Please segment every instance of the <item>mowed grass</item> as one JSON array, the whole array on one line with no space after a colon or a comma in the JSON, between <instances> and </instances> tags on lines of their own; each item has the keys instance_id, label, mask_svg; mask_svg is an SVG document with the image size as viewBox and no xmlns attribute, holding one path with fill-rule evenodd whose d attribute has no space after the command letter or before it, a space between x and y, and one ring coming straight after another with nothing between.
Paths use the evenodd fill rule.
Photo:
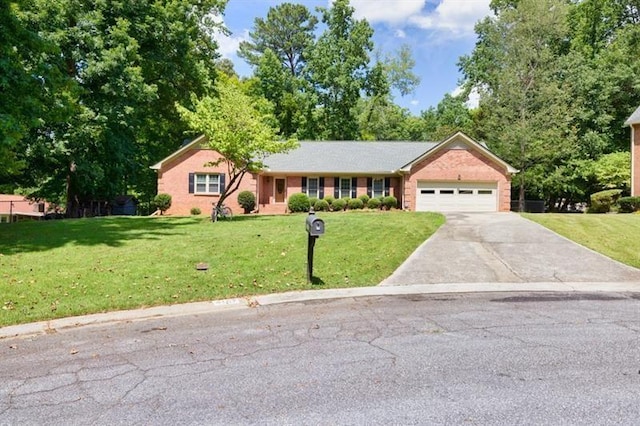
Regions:
<instances>
[{"instance_id":1,"label":"mowed grass","mask_svg":"<svg viewBox=\"0 0 640 426\"><path fill-rule=\"evenodd\" d=\"M205 217L115 217L8 224L0 226L0 326L91 313L194 301L211 300L304 289L339 288L375 285L391 274L414 249L431 235L444 221L443 215L397 211L393 212L352 212L317 214L326 222L326 234L316 241L314 263L314 284L306 283L307 235L305 228L306 215L260 216L243 216L213 224ZM196 263L208 263L208 271L196 271Z\"/></svg>"},{"instance_id":2,"label":"mowed grass","mask_svg":"<svg viewBox=\"0 0 640 426\"><path fill-rule=\"evenodd\" d=\"M633 267L640 268L640 215L633 214L523 214L523 216L548 228L561 235L595 251Z\"/></svg>"}]
</instances>

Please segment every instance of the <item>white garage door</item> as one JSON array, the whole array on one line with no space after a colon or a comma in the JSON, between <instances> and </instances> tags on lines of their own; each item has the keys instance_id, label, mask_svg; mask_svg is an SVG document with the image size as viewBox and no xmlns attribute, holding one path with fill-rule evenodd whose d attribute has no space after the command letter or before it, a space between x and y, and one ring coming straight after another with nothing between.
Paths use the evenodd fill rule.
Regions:
<instances>
[{"instance_id":1,"label":"white garage door","mask_svg":"<svg viewBox=\"0 0 640 426\"><path fill-rule=\"evenodd\" d=\"M459 212L495 212L498 208L498 198L497 183L457 182L445 182L419 181L417 189L416 206L416 211Z\"/></svg>"}]
</instances>

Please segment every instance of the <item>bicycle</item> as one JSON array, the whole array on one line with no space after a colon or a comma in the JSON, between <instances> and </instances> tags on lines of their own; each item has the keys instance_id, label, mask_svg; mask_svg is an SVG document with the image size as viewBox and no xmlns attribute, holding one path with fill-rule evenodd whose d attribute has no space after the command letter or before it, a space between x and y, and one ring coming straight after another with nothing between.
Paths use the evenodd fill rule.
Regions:
<instances>
[{"instance_id":1,"label":"bicycle","mask_svg":"<svg viewBox=\"0 0 640 426\"><path fill-rule=\"evenodd\" d=\"M233 216L231 209L223 204L220 205L214 204L211 215L211 219L214 223L219 219L224 219L231 220Z\"/></svg>"}]
</instances>

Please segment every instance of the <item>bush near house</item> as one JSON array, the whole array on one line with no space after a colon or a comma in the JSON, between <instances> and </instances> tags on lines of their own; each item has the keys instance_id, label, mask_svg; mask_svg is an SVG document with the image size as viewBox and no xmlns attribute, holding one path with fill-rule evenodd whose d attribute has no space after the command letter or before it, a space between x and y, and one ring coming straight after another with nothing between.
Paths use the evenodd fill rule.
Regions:
<instances>
[{"instance_id":1,"label":"bush near house","mask_svg":"<svg viewBox=\"0 0 640 426\"><path fill-rule=\"evenodd\" d=\"M302 212L308 212L311 206L309 198L307 194L301 193L295 193L290 196L288 202L288 207L289 211L293 213Z\"/></svg>"},{"instance_id":2,"label":"bush near house","mask_svg":"<svg viewBox=\"0 0 640 426\"><path fill-rule=\"evenodd\" d=\"M619 213L629 213L634 212L640 210L640 197L622 197L617 200L619 208Z\"/></svg>"},{"instance_id":3,"label":"bush near house","mask_svg":"<svg viewBox=\"0 0 640 426\"><path fill-rule=\"evenodd\" d=\"M350 210L356 210L363 209L364 205L362 200L358 198L352 198L347 201L347 205Z\"/></svg>"},{"instance_id":4,"label":"bush near house","mask_svg":"<svg viewBox=\"0 0 640 426\"><path fill-rule=\"evenodd\" d=\"M162 193L158 194L154 197L154 203L159 210L160 210L162 215L166 210L170 208L172 202L172 198L170 194Z\"/></svg>"},{"instance_id":5,"label":"bush near house","mask_svg":"<svg viewBox=\"0 0 640 426\"><path fill-rule=\"evenodd\" d=\"M191 207L190 214L193 215L200 215L201 213L201 209L197 207L193 207L192 209Z\"/></svg>"},{"instance_id":6,"label":"bush near house","mask_svg":"<svg viewBox=\"0 0 640 426\"><path fill-rule=\"evenodd\" d=\"M363 194L358 197L362 202L363 204L363 206L367 206L368 202L370 199L369 195L365 194Z\"/></svg>"},{"instance_id":7,"label":"bush near house","mask_svg":"<svg viewBox=\"0 0 640 426\"><path fill-rule=\"evenodd\" d=\"M247 214L254 210L256 205L256 198L253 192L249 191L243 191L238 194L237 199L239 205L244 209L244 213Z\"/></svg>"},{"instance_id":8,"label":"bush near house","mask_svg":"<svg viewBox=\"0 0 640 426\"><path fill-rule=\"evenodd\" d=\"M335 199L331 205L333 211L344 211L347 205L347 201L344 199Z\"/></svg>"},{"instance_id":9,"label":"bush near house","mask_svg":"<svg viewBox=\"0 0 640 426\"><path fill-rule=\"evenodd\" d=\"M622 189L612 189L608 190L602 191L590 195L591 203L587 211L589 213L607 213L611 211L611 206L615 205L622 192Z\"/></svg>"},{"instance_id":10,"label":"bush near house","mask_svg":"<svg viewBox=\"0 0 640 426\"><path fill-rule=\"evenodd\" d=\"M397 207L398 203L396 198L392 196L387 196L382 199L382 205L385 209L390 210Z\"/></svg>"},{"instance_id":11,"label":"bush near house","mask_svg":"<svg viewBox=\"0 0 640 426\"><path fill-rule=\"evenodd\" d=\"M328 195L323 198L323 200L324 200L331 206L334 201L335 201L335 197L331 195Z\"/></svg>"},{"instance_id":12,"label":"bush near house","mask_svg":"<svg viewBox=\"0 0 640 426\"><path fill-rule=\"evenodd\" d=\"M324 199L320 199L322 200L318 200L314 205L314 210L317 211L329 211L330 207L329 203Z\"/></svg>"},{"instance_id":13,"label":"bush near house","mask_svg":"<svg viewBox=\"0 0 640 426\"><path fill-rule=\"evenodd\" d=\"M381 201L377 198L372 198L368 201L367 206L367 208L374 210L376 210L380 208L381 206Z\"/></svg>"}]
</instances>

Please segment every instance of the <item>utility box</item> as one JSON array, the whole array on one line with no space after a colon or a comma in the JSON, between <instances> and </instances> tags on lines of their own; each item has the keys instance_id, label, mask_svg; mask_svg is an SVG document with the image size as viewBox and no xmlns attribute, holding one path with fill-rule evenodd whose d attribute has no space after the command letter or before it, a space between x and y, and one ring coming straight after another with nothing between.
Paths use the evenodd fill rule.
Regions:
<instances>
[{"instance_id":1,"label":"utility box","mask_svg":"<svg viewBox=\"0 0 640 426\"><path fill-rule=\"evenodd\" d=\"M306 229L309 235L317 237L323 235L325 231L325 225L322 219L316 217L314 213L310 213L306 220Z\"/></svg>"}]
</instances>

